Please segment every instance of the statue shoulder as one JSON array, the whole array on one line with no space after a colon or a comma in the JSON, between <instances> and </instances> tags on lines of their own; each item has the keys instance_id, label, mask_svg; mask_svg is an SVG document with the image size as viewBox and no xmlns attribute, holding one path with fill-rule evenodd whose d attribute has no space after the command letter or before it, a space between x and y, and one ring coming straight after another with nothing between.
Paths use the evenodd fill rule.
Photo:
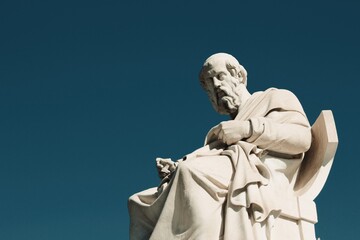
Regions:
<instances>
[{"instance_id":1,"label":"statue shoulder","mask_svg":"<svg viewBox=\"0 0 360 240\"><path fill-rule=\"evenodd\" d=\"M297 101L297 98L295 94L289 90L285 89L269 88L262 93L267 94L270 96L268 97L279 99L296 99Z\"/></svg>"},{"instance_id":2,"label":"statue shoulder","mask_svg":"<svg viewBox=\"0 0 360 240\"><path fill-rule=\"evenodd\" d=\"M304 112L300 102L294 93L290 91L285 89L270 88L263 92L263 93L267 95L266 98L272 108L275 108L285 110L294 110L304 114Z\"/></svg>"}]
</instances>

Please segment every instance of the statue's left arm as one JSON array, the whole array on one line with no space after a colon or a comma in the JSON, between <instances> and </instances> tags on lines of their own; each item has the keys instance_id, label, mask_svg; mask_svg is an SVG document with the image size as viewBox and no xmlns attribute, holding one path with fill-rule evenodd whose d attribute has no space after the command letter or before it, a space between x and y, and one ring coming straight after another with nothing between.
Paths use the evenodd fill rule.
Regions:
<instances>
[{"instance_id":1,"label":"statue's left arm","mask_svg":"<svg viewBox=\"0 0 360 240\"><path fill-rule=\"evenodd\" d=\"M253 144L262 149L287 154L294 155L305 152L309 149L311 142L311 131L309 123L298 100L295 95L288 91L284 90L271 90L262 103L264 107L254 106L254 114L247 119L241 120L232 120L223 122L213 128L208 135L213 137L208 138L208 143L217 139L229 145L234 144L239 141L245 141Z\"/></svg>"},{"instance_id":2,"label":"statue's left arm","mask_svg":"<svg viewBox=\"0 0 360 240\"><path fill-rule=\"evenodd\" d=\"M234 144L239 141L245 141L253 144L262 149L287 154L294 155L305 152L309 149L311 142L311 129L305 116L299 112L293 111L278 111L274 110L264 117L253 117L246 121L232 120L223 122L213 128L212 133L217 139L229 145Z\"/></svg>"},{"instance_id":3,"label":"statue's left arm","mask_svg":"<svg viewBox=\"0 0 360 240\"><path fill-rule=\"evenodd\" d=\"M308 121L304 115L296 111L272 111L265 117L256 117L249 120L251 124L251 136L245 141L252 143L260 148L276 152L288 154L297 154L305 152L309 149L311 142L311 130Z\"/></svg>"}]
</instances>

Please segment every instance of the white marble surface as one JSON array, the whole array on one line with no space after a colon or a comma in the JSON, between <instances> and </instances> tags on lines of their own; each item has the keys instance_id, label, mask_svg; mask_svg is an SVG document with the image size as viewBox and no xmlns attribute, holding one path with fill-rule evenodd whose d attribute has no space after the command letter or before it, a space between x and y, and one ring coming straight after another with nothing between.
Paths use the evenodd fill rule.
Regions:
<instances>
[{"instance_id":1,"label":"white marble surface","mask_svg":"<svg viewBox=\"0 0 360 240\"><path fill-rule=\"evenodd\" d=\"M316 174L306 177L307 170L301 174L304 178L296 175L306 152L312 143L311 127L299 101L294 94L286 90L271 88L261 92L249 93L246 87L247 81L247 72L232 55L221 53L210 56L204 63L200 73L200 81L217 113L229 115L230 120L222 122L210 129L205 140L205 146L190 153L179 161L159 157L156 162L162 182L159 186L133 195L129 198L130 226L130 236L131 240L150 239L158 240L181 239L222 239L226 240L243 239L252 240L267 239L315 239L313 226L316 221L316 208L312 199L302 197L305 193L316 187L317 183L305 189L308 183ZM314 128L317 136L324 133L323 127ZM331 122L328 117L319 125L324 126L325 122ZM293 187L299 178L297 185L299 189L295 192Z\"/></svg>"}]
</instances>

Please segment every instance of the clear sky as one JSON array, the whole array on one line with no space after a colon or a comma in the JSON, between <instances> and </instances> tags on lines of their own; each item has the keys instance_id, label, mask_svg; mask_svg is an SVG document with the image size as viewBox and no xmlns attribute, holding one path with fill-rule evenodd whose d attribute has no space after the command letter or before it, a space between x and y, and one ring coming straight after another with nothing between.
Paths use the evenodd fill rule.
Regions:
<instances>
[{"instance_id":1,"label":"clear sky","mask_svg":"<svg viewBox=\"0 0 360 240\"><path fill-rule=\"evenodd\" d=\"M318 236L323 240L358 239L359 209L356 205L360 201L357 171L360 167L356 144L359 134L359 98L360 6L359 1L296 1L292 0L276 1L127 1L91 0L34 1L2 0L0 6L0 240L103 240L128 239L128 226L127 197L136 192L159 184L154 162L157 156L178 158L202 145L205 135L210 128L227 117L216 114L198 82L198 73L203 62L209 55L218 52L227 52L237 57L248 71L248 88L252 92L274 87L289 89L295 93L301 101L310 121L314 121L322 109L332 109L335 117L340 142L334 165L326 185L317 199L319 222L316 227Z\"/></svg>"}]
</instances>

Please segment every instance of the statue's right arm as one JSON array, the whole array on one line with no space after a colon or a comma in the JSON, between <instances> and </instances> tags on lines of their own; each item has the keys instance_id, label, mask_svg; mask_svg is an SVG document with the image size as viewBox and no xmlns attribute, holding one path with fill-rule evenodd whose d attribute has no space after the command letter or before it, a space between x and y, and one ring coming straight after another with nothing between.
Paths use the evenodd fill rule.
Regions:
<instances>
[{"instance_id":1,"label":"statue's right arm","mask_svg":"<svg viewBox=\"0 0 360 240\"><path fill-rule=\"evenodd\" d=\"M229 120L228 121L224 121L214 127L210 130L206 139L207 144L211 143L215 141L220 141L226 144L227 145L231 145L238 142L239 141L250 137L251 135L251 125L249 121Z\"/></svg>"}]
</instances>

